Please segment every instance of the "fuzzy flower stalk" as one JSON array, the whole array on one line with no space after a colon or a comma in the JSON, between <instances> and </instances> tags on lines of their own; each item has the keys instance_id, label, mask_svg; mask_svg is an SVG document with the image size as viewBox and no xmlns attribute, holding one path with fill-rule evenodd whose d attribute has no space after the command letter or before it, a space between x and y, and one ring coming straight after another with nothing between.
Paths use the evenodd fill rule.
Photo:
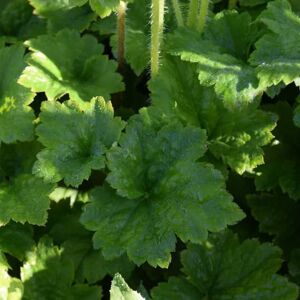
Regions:
<instances>
[{"instance_id":1,"label":"fuzzy flower stalk","mask_svg":"<svg viewBox=\"0 0 300 300\"><path fill-rule=\"evenodd\" d=\"M174 8L175 15L177 22L178 26L180 27L184 26L184 24L181 8L178 0L172 0L173 10Z\"/></svg>"},{"instance_id":2,"label":"fuzzy flower stalk","mask_svg":"<svg viewBox=\"0 0 300 300\"><path fill-rule=\"evenodd\" d=\"M155 76L158 72L159 68L159 60L161 44L163 39L164 16L164 8L165 0L152 0L152 4L151 25L151 77Z\"/></svg>"},{"instance_id":3,"label":"fuzzy flower stalk","mask_svg":"<svg viewBox=\"0 0 300 300\"><path fill-rule=\"evenodd\" d=\"M234 9L236 7L238 0L229 0L228 7L228 9Z\"/></svg>"},{"instance_id":4,"label":"fuzzy flower stalk","mask_svg":"<svg viewBox=\"0 0 300 300\"><path fill-rule=\"evenodd\" d=\"M199 1L201 0L190 0L188 13L187 22L187 26L191 28L196 28L197 24L198 13L199 5Z\"/></svg>"},{"instance_id":5,"label":"fuzzy flower stalk","mask_svg":"<svg viewBox=\"0 0 300 300\"><path fill-rule=\"evenodd\" d=\"M125 2L121 0L117 10L117 43L118 47L117 52L118 52L117 56L119 68L120 72L122 70L124 65L125 59L125 33L126 9L127 7Z\"/></svg>"},{"instance_id":6,"label":"fuzzy flower stalk","mask_svg":"<svg viewBox=\"0 0 300 300\"><path fill-rule=\"evenodd\" d=\"M199 17L198 20L198 24L197 28L200 33L203 33L206 23L206 21L209 9L209 0L201 0L200 7Z\"/></svg>"}]
</instances>

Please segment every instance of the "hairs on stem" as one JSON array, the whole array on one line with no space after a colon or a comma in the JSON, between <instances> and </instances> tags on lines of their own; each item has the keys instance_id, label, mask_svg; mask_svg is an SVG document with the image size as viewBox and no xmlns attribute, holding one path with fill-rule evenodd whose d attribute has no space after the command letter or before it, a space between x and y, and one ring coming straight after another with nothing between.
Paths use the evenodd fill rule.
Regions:
<instances>
[{"instance_id":1,"label":"hairs on stem","mask_svg":"<svg viewBox=\"0 0 300 300\"><path fill-rule=\"evenodd\" d=\"M197 30L201 33L203 32L206 24L207 14L208 16L209 4L209 0L201 0L199 16L198 25Z\"/></svg>"},{"instance_id":2,"label":"hairs on stem","mask_svg":"<svg viewBox=\"0 0 300 300\"><path fill-rule=\"evenodd\" d=\"M119 68L120 72L123 68L125 59L125 36L126 8L126 4L124 1L120 1L120 3L117 10L117 33L118 47L117 52L118 50L118 58L117 56Z\"/></svg>"},{"instance_id":3,"label":"hairs on stem","mask_svg":"<svg viewBox=\"0 0 300 300\"><path fill-rule=\"evenodd\" d=\"M159 60L161 43L163 39L164 16L164 0L152 0L151 31L151 76L155 76L158 72L159 68Z\"/></svg>"},{"instance_id":4,"label":"hairs on stem","mask_svg":"<svg viewBox=\"0 0 300 300\"><path fill-rule=\"evenodd\" d=\"M174 8L175 15L177 22L178 26L181 27L184 25L182 13L180 5L178 0L172 0L173 10Z\"/></svg>"}]
</instances>

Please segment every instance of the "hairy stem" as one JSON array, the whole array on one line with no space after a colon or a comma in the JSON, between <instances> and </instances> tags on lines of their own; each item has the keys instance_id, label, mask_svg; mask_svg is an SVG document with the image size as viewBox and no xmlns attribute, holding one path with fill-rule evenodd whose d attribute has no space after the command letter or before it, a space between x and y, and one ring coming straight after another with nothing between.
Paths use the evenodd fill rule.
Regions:
<instances>
[{"instance_id":1,"label":"hairy stem","mask_svg":"<svg viewBox=\"0 0 300 300\"><path fill-rule=\"evenodd\" d=\"M178 26L181 27L184 25L182 13L179 2L178 0L172 0L172 3L176 18Z\"/></svg>"},{"instance_id":2,"label":"hairy stem","mask_svg":"<svg viewBox=\"0 0 300 300\"><path fill-rule=\"evenodd\" d=\"M190 0L188 15L187 22L187 26L191 28L196 28L197 24L198 12L199 4L199 0Z\"/></svg>"},{"instance_id":3,"label":"hairy stem","mask_svg":"<svg viewBox=\"0 0 300 300\"><path fill-rule=\"evenodd\" d=\"M201 34L204 30L204 28L205 26L208 13L209 5L209 0L201 0L200 9L198 24L198 30Z\"/></svg>"},{"instance_id":4,"label":"hairy stem","mask_svg":"<svg viewBox=\"0 0 300 300\"><path fill-rule=\"evenodd\" d=\"M164 0L152 0L152 13L151 18L152 16L151 25L151 75L154 76L158 73L159 67L159 60L161 43L163 38L164 15Z\"/></svg>"},{"instance_id":5,"label":"hairy stem","mask_svg":"<svg viewBox=\"0 0 300 300\"><path fill-rule=\"evenodd\" d=\"M228 9L234 9L236 7L238 0L229 0L228 7Z\"/></svg>"},{"instance_id":6,"label":"hairy stem","mask_svg":"<svg viewBox=\"0 0 300 300\"><path fill-rule=\"evenodd\" d=\"M124 1L120 1L120 3L117 10L117 30L118 50L118 58L117 56L119 68L120 72L123 68L125 59L125 28L126 8L126 4Z\"/></svg>"}]
</instances>

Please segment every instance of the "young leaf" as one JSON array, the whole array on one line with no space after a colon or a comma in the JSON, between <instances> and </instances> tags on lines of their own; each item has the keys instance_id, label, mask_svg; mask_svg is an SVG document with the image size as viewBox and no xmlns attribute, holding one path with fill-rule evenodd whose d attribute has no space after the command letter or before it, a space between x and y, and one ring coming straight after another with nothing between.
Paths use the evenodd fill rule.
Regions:
<instances>
[{"instance_id":1,"label":"young leaf","mask_svg":"<svg viewBox=\"0 0 300 300\"><path fill-rule=\"evenodd\" d=\"M26 141L32 139L33 135L33 128L34 114L32 110L29 106L33 99L34 94L27 89L21 86L16 81L25 67L24 57L23 59L24 49L21 45L16 45L0 49L0 94L0 142L11 143L18 141Z\"/></svg>"},{"instance_id":2,"label":"young leaf","mask_svg":"<svg viewBox=\"0 0 300 300\"><path fill-rule=\"evenodd\" d=\"M68 93L71 99L87 101L96 96L102 96L106 99L110 99L110 94L118 92L123 89L123 85L121 81L121 76L115 72L117 67L116 63L108 60L107 56L101 55L103 51L103 46L97 43L94 37L87 35L80 37L79 33L65 29L59 32L55 35L44 35L26 42L32 52L33 52L28 59L29 66L25 69L18 82L36 92L45 92L49 99L55 99L63 95Z\"/></svg>"},{"instance_id":3,"label":"young leaf","mask_svg":"<svg viewBox=\"0 0 300 300\"><path fill-rule=\"evenodd\" d=\"M260 81L260 85L264 88L274 85L276 85L282 82L287 85L294 81L299 87L300 83L299 71L300 55L299 51L300 43L299 35L300 25L300 18L296 14L292 12L291 6L287 0L277 0L269 3L267 9L259 16L260 21L267 25L269 32L264 35L256 44L256 49L252 54L250 60L253 66L257 66L257 75ZM268 50L272 48L272 52Z\"/></svg>"},{"instance_id":4,"label":"young leaf","mask_svg":"<svg viewBox=\"0 0 300 300\"><path fill-rule=\"evenodd\" d=\"M108 166L111 171L106 180L116 189L119 196L112 190L106 187L96 188L91 195L91 203L86 205L81 220L87 229L95 231L94 240L94 248L102 248L103 256L108 259L119 256L126 251L129 258L137 264L141 264L146 261L155 266L167 267L170 261L170 252L175 250L175 234L184 241L190 240L194 242L199 242L206 239L208 231L218 231L244 217L241 211L232 201L232 197L224 190L224 180L221 173L208 164L194 162L204 154L206 146L206 137L204 131L193 127L184 127L179 124L168 125L157 131L137 118L133 118L125 133L120 141L120 146L113 147L108 154Z\"/></svg>"},{"instance_id":5,"label":"young leaf","mask_svg":"<svg viewBox=\"0 0 300 300\"><path fill-rule=\"evenodd\" d=\"M112 11L116 10L118 5L119 5L120 0L89 0L90 5L93 10L102 18L104 18L108 16L112 13Z\"/></svg>"},{"instance_id":6,"label":"young leaf","mask_svg":"<svg viewBox=\"0 0 300 300\"><path fill-rule=\"evenodd\" d=\"M137 292L132 290L127 284L123 278L120 274L116 274L113 279L110 291L110 300L146 300Z\"/></svg>"},{"instance_id":7,"label":"young leaf","mask_svg":"<svg viewBox=\"0 0 300 300\"><path fill-rule=\"evenodd\" d=\"M152 290L153 299L160 300L168 299L185 300L203 299L220 300L230 299L235 300L245 299L258 300L272 299L275 300L296 300L298 295L298 289L296 285L288 282L285 277L275 274L280 267L281 263L280 257L281 253L280 249L269 244L260 244L255 240L246 240L240 243L235 235L229 232L223 234L211 235L209 241L201 246L195 245L188 245L188 249L182 252L181 259L183 266L183 272L187 277L171 277L167 283L160 283L157 287Z\"/></svg>"},{"instance_id":8,"label":"young leaf","mask_svg":"<svg viewBox=\"0 0 300 300\"><path fill-rule=\"evenodd\" d=\"M34 173L48 181L53 182L57 182L63 179L67 185L79 186L83 180L88 179L92 170L99 170L104 168L105 164L104 154L119 137L124 126L124 122L119 118L114 118L113 109L110 102L106 103L103 98L95 98L90 102L84 103L80 105L75 102L69 101L65 104L61 104L57 102L44 102L40 116L41 123L37 129L39 140L46 148L38 154L38 160L34 167Z\"/></svg>"}]
</instances>

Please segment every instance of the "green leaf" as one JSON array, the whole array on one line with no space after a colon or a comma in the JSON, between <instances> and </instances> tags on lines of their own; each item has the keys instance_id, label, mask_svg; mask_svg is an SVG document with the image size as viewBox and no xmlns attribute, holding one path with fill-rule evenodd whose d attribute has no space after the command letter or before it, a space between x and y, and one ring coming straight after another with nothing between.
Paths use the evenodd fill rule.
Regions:
<instances>
[{"instance_id":1,"label":"green leaf","mask_svg":"<svg viewBox=\"0 0 300 300\"><path fill-rule=\"evenodd\" d=\"M0 250L13 256L19 259L19 260L23 260L26 253L31 250L35 244L33 237L33 232L32 228L28 224L22 225L17 223L11 222L5 226L0 228Z\"/></svg>"},{"instance_id":2,"label":"green leaf","mask_svg":"<svg viewBox=\"0 0 300 300\"><path fill-rule=\"evenodd\" d=\"M151 92L152 102L156 112L155 116L159 115L163 118L174 119L179 119L184 123L207 129L209 144L209 149L214 156L222 159L224 163L228 165L237 172L241 174L246 171L251 172L258 165L263 163L263 151L261 147L269 143L274 138L271 132L275 127L277 118L274 114L258 109L258 103L252 103L251 105L229 109L221 102L212 89L201 86L197 78L196 66L181 61L177 58L168 57L163 60L158 76L150 81L149 88Z\"/></svg>"},{"instance_id":3,"label":"green leaf","mask_svg":"<svg viewBox=\"0 0 300 300\"><path fill-rule=\"evenodd\" d=\"M300 166L299 153L300 149L297 142L300 137L300 129L294 126L293 121L293 111L287 102L280 102L276 105L272 106L272 110L277 113L280 117L277 128L275 129L274 134L276 138L274 142L264 151L266 152L265 159L265 164L261 166L257 169L257 175L255 179L256 188L261 191L270 191L277 188L279 186L283 192L288 194L293 200L300 200L300 188L299 184L300 174L299 170Z\"/></svg>"},{"instance_id":4,"label":"green leaf","mask_svg":"<svg viewBox=\"0 0 300 300\"><path fill-rule=\"evenodd\" d=\"M91 23L96 19L96 15L93 13L88 5L80 7L76 7L72 9L64 11L63 10L59 10L48 18L48 22L47 27L49 33L55 33L66 28L80 31L81 32L88 29Z\"/></svg>"},{"instance_id":5,"label":"green leaf","mask_svg":"<svg viewBox=\"0 0 300 300\"><path fill-rule=\"evenodd\" d=\"M24 298L22 298L23 292L23 288L22 283L19 279L15 278L9 276L8 272L7 272L9 267L3 254L0 251L0 299L3 300L20 300Z\"/></svg>"},{"instance_id":6,"label":"green leaf","mask_svg":"<svg viewBox=\"0 0 300 300\"><path fill-rule=\"evenodd\" d=\"M106 260L102 255L101 251L97 250L93 250L91 240L89 235L88 238L75 238L67 240L62 244L64 258L65 257L69 259L73 262L75 268L76 280L78 282L88 282L89 284L93 284L103 279L107 274L112 276L117 272L122 273L125 278L129 276L132 272L135 266L125 255L112 260Z\"/></svg>"},{"instance_id":7,"label":"green leaf","mask_svg":"<svg viewBox=\"0 0 300 300\"><path fill-rule=\"evenodd\" d=\"M62 10L68 10L73 8L76 7L84 5L88 0L54 0L50 1L38 0L29 0L30 4L34 7L36 15L37 14L46 17L48 17L56 13L57 11Z\"/></svg>"},{"instance_id":8,"label":"green leaf","mask_svg":"<svg viewBox=\"0 0 300 300\"><path fill-rule=\"evenodd\" d=\"M124 122L119 118L114 118L112 106L110 102L106 103L103 98L95 98L90 102L79 105L71 101L61 104L58 102L44 102L40 116L41 123L37 129L39 140L46 148L38 154L38 160L34 166L34 173L48 181L53 182L57 182L63 179L67 185L77 186L89 178L92 170L99 170L105 168L105 159L104 154L119 137L124 126Z\"/></svg>"},{"instance_id":9,"label":"green leaf","mask_svg":"<svg viewBox=\"0 0 300 300\"><path fill-rule=\"evenodd\" d=\"M92 233L84 228L79 222L81 211L76 205L70 209L66 210L64 206L58 211L53 211L48 221L48 231L55 243L61 244L63 251L63 256L71 260L75 269L75 280L79 283L87 282L93 284L103 279L107 274L112 276L119 271L126 278L131 274L135 266L125 255L112 260L106 260L102 255L101 251L93 249L91 238Z\"/></svg>"},{"instance_id":10,"label":"green leaf","mask_svg":"<svg viewBox=\"0 0 300 300\"><path fill-rule=\"evenodd\" d=\"M13 179L16 176L24 174L31 174L32 168L33 163L35 162L38 151L40 151L40 145L36 142L25 142L27 143L3 144L0 145L0 182L4 182L4 181Z\"/></svg>"},{"instance_id":11,"label":"green leaf","mask_svg":"<svg viewBox=\"0 0 300 300\"><path fill-rule=\"evenodd\" d=\"M130 275L134 268L134 264L128 260L127 255L122 255L122 256L112 260L106 260L102 255L101 251L92 251L86 257L84 261L82 266L83 270L83 275L86 279L88 283L94 283L98 281L103 279L108 274L112 276L117 272L120 272L125 278Z\"/></svg>"},{"instance_id":12,"label":"green leaf","mask_svg":"<svg viewBox=\"0 0 300 300\"><path fill-rule=\"evenodd\" d=\"M300 249L298 248L292 251L291 257L288 265L289 269L289 272L295 282L299 285L300 281L300 263L299 265L300 259Z\"/></svg>"},{"instance_id":13,"label":"green leaf","mask_svg":"<svg viewBox=\"0 0 300 300\"><path fill-rule=\"evenodd\" d=\"M270 1L271 0L239 0L239 3L241 6L252 7L259 5L264 4Z\"/></svg>"},{"instance_id":14,"label":"green leaf","mask_svg":"<svg viewBox=\"0 0 300 300\"><path fill-rule=\"evenodd\" d=\"M173 55L180 56L182 60L190 62L197 65L198 78L201 84L208 87L213 86L218 96L223 100L226 107L230 108L247 104L253 101L253 99L261 93L255 73L255 69L250 66L238 57L232 55L236 48L226 45L218 40L218 44L213 40L202 39L198 32L192 31L188 29L180 29L168 37L167 42L167 51ZM227 17L236 15L228 15L224 14L217 17L218 18ZM235 35L239 36L239 30ZM232 39L235 38L231 36L228 38ZM216 20L221 23L219 19ZM226 24L231 25L231 23Z\"/></svg>"},{"instance_id":15,"label":"green leaf","mask_svg":"<svg viewBox=\"0 0 300 300\"><path fill-rule=\"evenodd\" d=\"M72 262L62 256L62 251L57 246L53 246L52 241L47 238L42 238L35 250L29 253L26 261L21 269L21 277L24 284L24 300L32 300L45 299L45 297L58 300L62 299L67 300L79 299L98 300L101 296L101 290L97 287L91 287L84 285L72 285L74 277L74 268Z\"/></svg>"},{"instance_id":16,"label":"green leaf","mask_svg":"<svg viewBox=\"0 0 300 300\"><path fill-rule=\"evenodd\" d=\"M285 255L289 256L290 252L295 248L300 248L299 232L300 228L299 216L300 210L300 205L286 196L278 192L276 194L266 193L255 195L248 195L248 203L251 209L251 214L259 223L259 228L261 232L266 233L274 237L274 242L280 246L285 251Z\"/></svg>"},{"instance_id":17,"label":"green leaf","mask_svg":"<svg viewBox=\"0 0 300 300\"><path fill-rule=\"evenodd\" d=\"M110 291L110 300L144 300L144 298L137 292L132 290L127 284L123 278L120 274L116 274L113 279Z\"/></svg>"},{"instance_id":18,"label":"green leaf","mask_svg":"<svg viewBox=\"0 0 300 300\"><path fill-rule=\"evenodd\" d=\"M29 66L25 69L18 82L36 92L45 92L49 99L56 99L68 93L71 99L88 101L95 96L103 96L106 100L110 98L110 94L118 92L123 89L123 85L121 81L121 76L115 72L117 67L116 62L108 60L107 56L101 54L103 51L103 46L97 43L96 39L89 35L80 36L77 32L65 29L54 35L44 35L26 42L32 52L28 59Z\"/></svg>"},{"instance_id":19,"label":"green leaf","mask_svg":"<svg viewBox=\"0 0 300 300\"><path fill-rule=\"evenodd\" d=\"M13 42L13 43L17 40L23 40L31 38L40 34L44 33L45 29L45 25L44 20L40 19L32 13L32 8L29 4L27 0L2 0L0 6L0 35L3 35L5 40L9 43Z\"/></svg>"},{"instance_id":20,"label":"green leaf","mask_svg":"<svg viewBox=\"0 0 300 300\"><path fill-rule=\"evenodd\" d=\"M256 37L256 29L252 23L251 25L252 20L250 15L245 12L240 14L233 10L227 11L225 10L215 15L215 17L208 23L204 33L207 40L211 41L214 45L219 46L222 52L229 54L246 62L248 57L250 48Z\"/></svg>"},{"instance_id":21,"label":"green leaf","mask_svg":"<svg viewBox=\"0 0 300 300\"><path fill-rule=\"evenodd\" d=\"M91 203L86 204L81 220L86 228L96 232L94 236L94 248L101 248L105 258L110 259L127 252L129 258L139 265L146 261L154 266L167 267L170 261L170 252L174 251L176 234L181 240L199 242L207 238L207 231L219 231L243 218L243 214L226 191L223 176L209 164L194 162L204 154L206 146L206 137L204 131L193 127L184 127L176 123L168 125L157 131L137 118L133 118L120 141L120 146L113 147L108 154L108 166L111 171L107 178L108 182L116 189L119 196L112 190L106 187L96 188L91 195Z\"/></svg>"},{"instance_id":22,"label":"green leaf","mask_svg":"<svg viewBox=\"0 0 300 300\"><path fill-rule=\"evenodd\" d=\"M240 243L235 235L230 232L225 232L227 233L211 235L209 241L201 246L197 245L188 245L188 249L182 252L181 259L183 266L182 270L186 277L171 277L167 283L161 283L151 291L154 300L166 299L187 300L200 299L223 300L227 299L238 300L242 299L261 300L269 299L288 300L293 300L297 299L298 293L298 289L296 285L288 282L285 277L275 274L281 266L281 253L280 249L269 244L261 244L256 240L246 240Z\"/></svg>"},{"instance_id":23,"label":"green leaf","mask_svg":"<svg viewBox=\"0 0 300 300\"><path fill-rule=\"evenodd\" d=\"M36 225L45 225L47 218L47 211L50 206L50 200L48 196L55 186L45 183L40 179L30 174L23 174L13 178L13 179L8 182L4 182L0 184L0 205L1 209L0 214L0 227L6 224L11 220L22 223L28 222L28 223Z\"/></svg>"},{"instance_id":24,"label":"green leaf","mask_svg":"<svg viewBox=\"0 0 300 300\"><path fill-rule=\"evenodd\" d=\"M27 89L21 86L16 81L25 67L24 57L23 59L24 49L21 45L17 45L0 49L0 72L1 76L0 83L0 142L11 143L18 141L24 141L32 139L33 135L33 127L34 115L33 111L29 106L33 99L33 94Z\"/></svg>"},{"instance_id":25,"label":"green leaf","mask_svg":"<svg viewBox=\"0 0 300 300\"><path fill-rule=\"evenodd\" d=\"M47 20L47 28L49 33L54 33L65 28L73 29L77 30L82 31L88 28L90 24L96 17L96 16L91 10L88 4L84 5L88 0L74 0L64 1L60 0L50 1L34 0L30 0L31 5L35 8L35 13L41 16Z\"/></svg>"},{"instance_id":26,"label":"green leaf","mask_svg":"<svg viewBox=\"0 0 300 300\"><path fill-rule=\"evenodd\" d=\"M116 10L120 2L120 0L89 0L90 5L93 10L102 18L104 18L108 16L115 10Z\"/></svg>"},{"instance_id":27,"label":"green leaf","mask_svg":"<svg viewBox=\"0 0 300 300\"><path fill-rule=\"evenodd\" d=\"M277 0L269 3L267 8L260 16L260 21L267 25L269 32L264 35L256 44L256 49L252 54L250 60L253 66L257 66L257 75L260 81L260 85L264 88L274 85L276 85L282 82L287 85L294 81L299 87L300 83L299 70L300 56L299 50L300 44L299 34L300 26L300 18L291 10L291 6L287 0ZM272 52L268 50L272 48Z\"/></svg>"}]
</instances>

